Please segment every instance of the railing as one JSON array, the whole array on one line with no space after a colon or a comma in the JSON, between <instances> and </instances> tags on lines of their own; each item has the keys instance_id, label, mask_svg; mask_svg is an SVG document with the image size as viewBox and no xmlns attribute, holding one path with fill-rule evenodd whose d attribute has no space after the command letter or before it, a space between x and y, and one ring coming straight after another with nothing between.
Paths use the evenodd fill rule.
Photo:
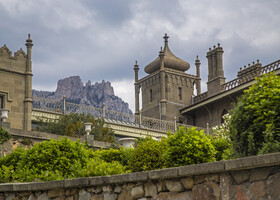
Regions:
<instances>
[{"instance_id":1,"label":"railing","mask_svg":"<svg viewBox=\"0 0 280 200\"><path fill-rule=\"evenodd\" d=\"M244 83L246 83L252 80L256 77L267 73L275 71L279 69L280 69L280 60L276 61L263 67L262 67L260 72L256 71L255 73L249 73L249 74L239 78L237 78L222 85L222 91L227 91L232 89Z\"/></svg>"},{"instance_id":2,"label":"railing","mask_svg":"<svg viewBox=\"0 0 280 200\"><path fill-rule=\"evenodd\" d=\"M205 92L200 94L196 96L195 96L193 100L194 100L193 103L196 103L202 101L207 98L208 94L208 92Z\"/></svg>"},{"instance_id":3,"label":"railing","mask_svg":"<svg viewBox=\"0 0 280 200\"><path fill-rule=\"evenodd\" d=\"M88 106L66 102L65 99L61 101L33 96L33 109L63 114L68 114L72 112L75 113L81 113L90 114L95 117L100 118L104 118L105 121L126 125L155 130L165 132L172 132L176 131L179 126L192 127L188 125L175 123L177 121L169 121L151 118L140 115L136 115L127 113L123 113L111 110L105 109L105 105L103 105L103 108L97 108L92 106ZM198 128L200 130L204 128Z\"/></svg>"}]
</instances>

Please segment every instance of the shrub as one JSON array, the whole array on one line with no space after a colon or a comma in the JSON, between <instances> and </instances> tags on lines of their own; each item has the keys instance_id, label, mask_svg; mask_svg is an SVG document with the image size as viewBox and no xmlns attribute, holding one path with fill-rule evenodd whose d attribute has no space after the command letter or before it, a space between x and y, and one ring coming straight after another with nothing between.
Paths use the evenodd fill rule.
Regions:
<instances>
[{"instance_id":1,"label":"shrub","mask_svg":"<svg viewBox=\"0 0 280 200\"><path fill-rule=\"evenodd\" d=\"M0 127L0 145L7 141L11 138L11 135L5 130L4 129L1 125Z\"/></svg>"},{"instance_id":2,"label":"shrub","mask_svg":"<svg viewBox=\"0 0 280 200\"><path fill-rule=\"evenodd\" d=\"M235 150L239 156L248 156L279 151L280 151L280 88L279 89L280 81L280 76L270 73L258 78L256 83L251 86L248 90L246 90L236 106L231 113L232 116L230 126L230 132L234 147Z\"/></svg>"},{"instance_id":3,"label":"shrub","mask_svg":"<svg viewBox=\"0 0 280 200\"><path fill-rule=\"evenodd\" d=\"M125 168L120 163L115 161L108 163L100 158L90 156L93 154L91 149L88 149L78 141L74 142L66 138L58 140L44 141L35 145L30 149L26 150L22 149L17 149L7 156L0 159L0 182L7 182L18 181L22 182L31 181L43 181L67 179L72 178L88 176L95 176L117 174L125 173Z\"/></svg>"},{"instance_id":4,"label":"shrub","mask_svg":"<svg viewBox=\"0 0 280 200\"><path fill-rule=\"evenodd\" d=\"M166 166L170 167L174 167L202 163L206 162L215 161L215 151L214 147L211 142L209 137L205 135L203 131L199 131L194 128L188 128L186 131L184 127L180 127L174 135L168 134L167 143L167 149L165 157L166 159Z\"/></svg>"},{"instance_id":5,"label":"shrub","mask_svg":"<svg viewBox=\"0 0 280 200\"><path fill-rule=\"evenodd\" d=\"M112 149L112 148L108 150L98 150L93 153L93 157L95 157L96 156L105 161L111 163L115 161L119 162L121 165L126 166L128 165L128 161L130 157L133 150L132 148L126 148L122 147L119 149Z\"/></svg>"},{"instance_id":6,"label":"shrub","mask_svg":"<svg viewBox=\"0 0 280 200\"><path fill-rule=\"evenodd\" d=\"M234 152L232 146L232 142L230 138L229 127L231 115L227 114L223 116L224 122L224 123L218 126L212 128L213 132L212 136L210 136L211 140L211 142L215 148L216 152L215 156L216 160L225 160L234 158Z\"/></svg>"},{"instance_id":7,"label":"shrub","mask_svg":"<svg viewBox=\"0 0 280 200\"><path fill-rule=\"evenodd\" d=\"M136 147L131 153L130 157L128 161L128 167L131 171L135 172L140 171L144 171L163 168L164 164L164 160L163 155L166 150L166 146L164 138L161 142L152 139L151 137L148 137L143 140L139 142L138 143Z\"/></svg>"}]
</instances>

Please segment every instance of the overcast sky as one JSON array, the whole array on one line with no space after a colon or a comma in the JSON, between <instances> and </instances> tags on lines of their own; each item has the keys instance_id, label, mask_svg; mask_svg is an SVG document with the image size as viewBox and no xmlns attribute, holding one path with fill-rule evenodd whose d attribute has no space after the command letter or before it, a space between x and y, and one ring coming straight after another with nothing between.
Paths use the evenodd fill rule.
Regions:
<instances>
[{"instance_id":1,"label":"overcast sky","mask_svg":"<svg viewBox=\"0 0 280 200\"><path fill-rule=\"evenodd\" d=\"M79 75L84 83L89 80L93 83L104 80L112 82L116 95L129 103L130 107L134 112L134 79L133 64L138 60L140 71L140 78L146 75L142 69L157 57L160 48L164 43L162 38L166 32L169 36L169 46L172 52L178 57L189 62L191 66L187 73L195 74L195 67L194 62L197 54L202 62L201 68L202 88L206 88L205 83L207 79L207 65L206 54L209 48L220 43L224 50L224 70L227 81L236 78L239 68L258 59L264 65L280 59L280 0L274 0L178 0L58 0L0 0L0 46L6 45L13 53L22 47L26 52L25 41L29 32L34 44L32 53L33 71L33 89L54 91L58 80L70 76Z\"/></svg>"}]
</instances>

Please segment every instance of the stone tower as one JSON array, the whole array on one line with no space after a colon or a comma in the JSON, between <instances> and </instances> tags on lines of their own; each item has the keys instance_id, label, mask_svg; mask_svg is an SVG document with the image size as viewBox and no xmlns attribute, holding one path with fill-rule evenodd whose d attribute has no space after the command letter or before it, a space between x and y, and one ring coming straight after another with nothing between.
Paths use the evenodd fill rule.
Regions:
<instances>
[{"instance_id":1,"label":"stone tower","mask_svg":"<svg viewBox=\"0 0 280 200\"><path fill-rule=\"evenodd\" d=\"M10 128L12 128L31 131L32 98L32 65L31 58L32 48L33 44L29 34L26 41L27 53L26 53L21 49L16 52L12 56L12 53L6 45L0 48L0 109L4 108L9 111L9 116L6 122L9 124Z\"/></svg>"},{"instance_id":2,"label":"stone tower","mask_svg":"<svg viewBox=\"0 0 280 200\"><path fill-rule=\"evenodd\" d=\"M196 87L198 95L200 92L200 62L197 57L196 63L197 75L191 75L184 72L190 68L189 63L178 58L170 51L168 44L168 37L166 33L164 37L164 49L159 51L158 57L144 68L144 70L148 75L138 81L138 73L139 67L137 63L134 65L135 77L135 114L139 114L139 94L141 89L142 95L142 115L148 117L166 120L173 120L176 116L178 120L180 116L179 109L191 104L194 93L194 84Z\"/></svg>"}]
</instances>

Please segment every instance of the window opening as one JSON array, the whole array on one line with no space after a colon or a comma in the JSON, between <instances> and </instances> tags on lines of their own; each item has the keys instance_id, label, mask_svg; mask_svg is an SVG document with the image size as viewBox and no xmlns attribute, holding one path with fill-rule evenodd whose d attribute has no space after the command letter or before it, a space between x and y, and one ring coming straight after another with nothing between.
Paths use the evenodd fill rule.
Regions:
<instances>
[{"instance_id":1,"label":"window opening","mask_svg":"<svg viewBox=\"0 0 280 200\"><path fill-rule=\"evenodd\" d=\"M153 99L152 94L152 89L150 89L150 101L151 103Z\"/></svg>"},{"instance_id":2,"label":"window opening","mask_svg":"<svg viewBox=\"0 0 280 200\"><path fill-rule=\"evenodd\" d=\"M4 106L4 97L2 96L0 96L0 111ZM1 111L0 114L0 121L2 121L1 115Z\"/></svg>"},{"instance_id":3,"label":"window opening","mask_svg":"<svg viewBox=\"0 0 280 200\"><path fill-rule=\"evenodd\" d=\"M180 86L178 89L179 100L182 100L182 88Z\"/></svg>"}]
</instances>

